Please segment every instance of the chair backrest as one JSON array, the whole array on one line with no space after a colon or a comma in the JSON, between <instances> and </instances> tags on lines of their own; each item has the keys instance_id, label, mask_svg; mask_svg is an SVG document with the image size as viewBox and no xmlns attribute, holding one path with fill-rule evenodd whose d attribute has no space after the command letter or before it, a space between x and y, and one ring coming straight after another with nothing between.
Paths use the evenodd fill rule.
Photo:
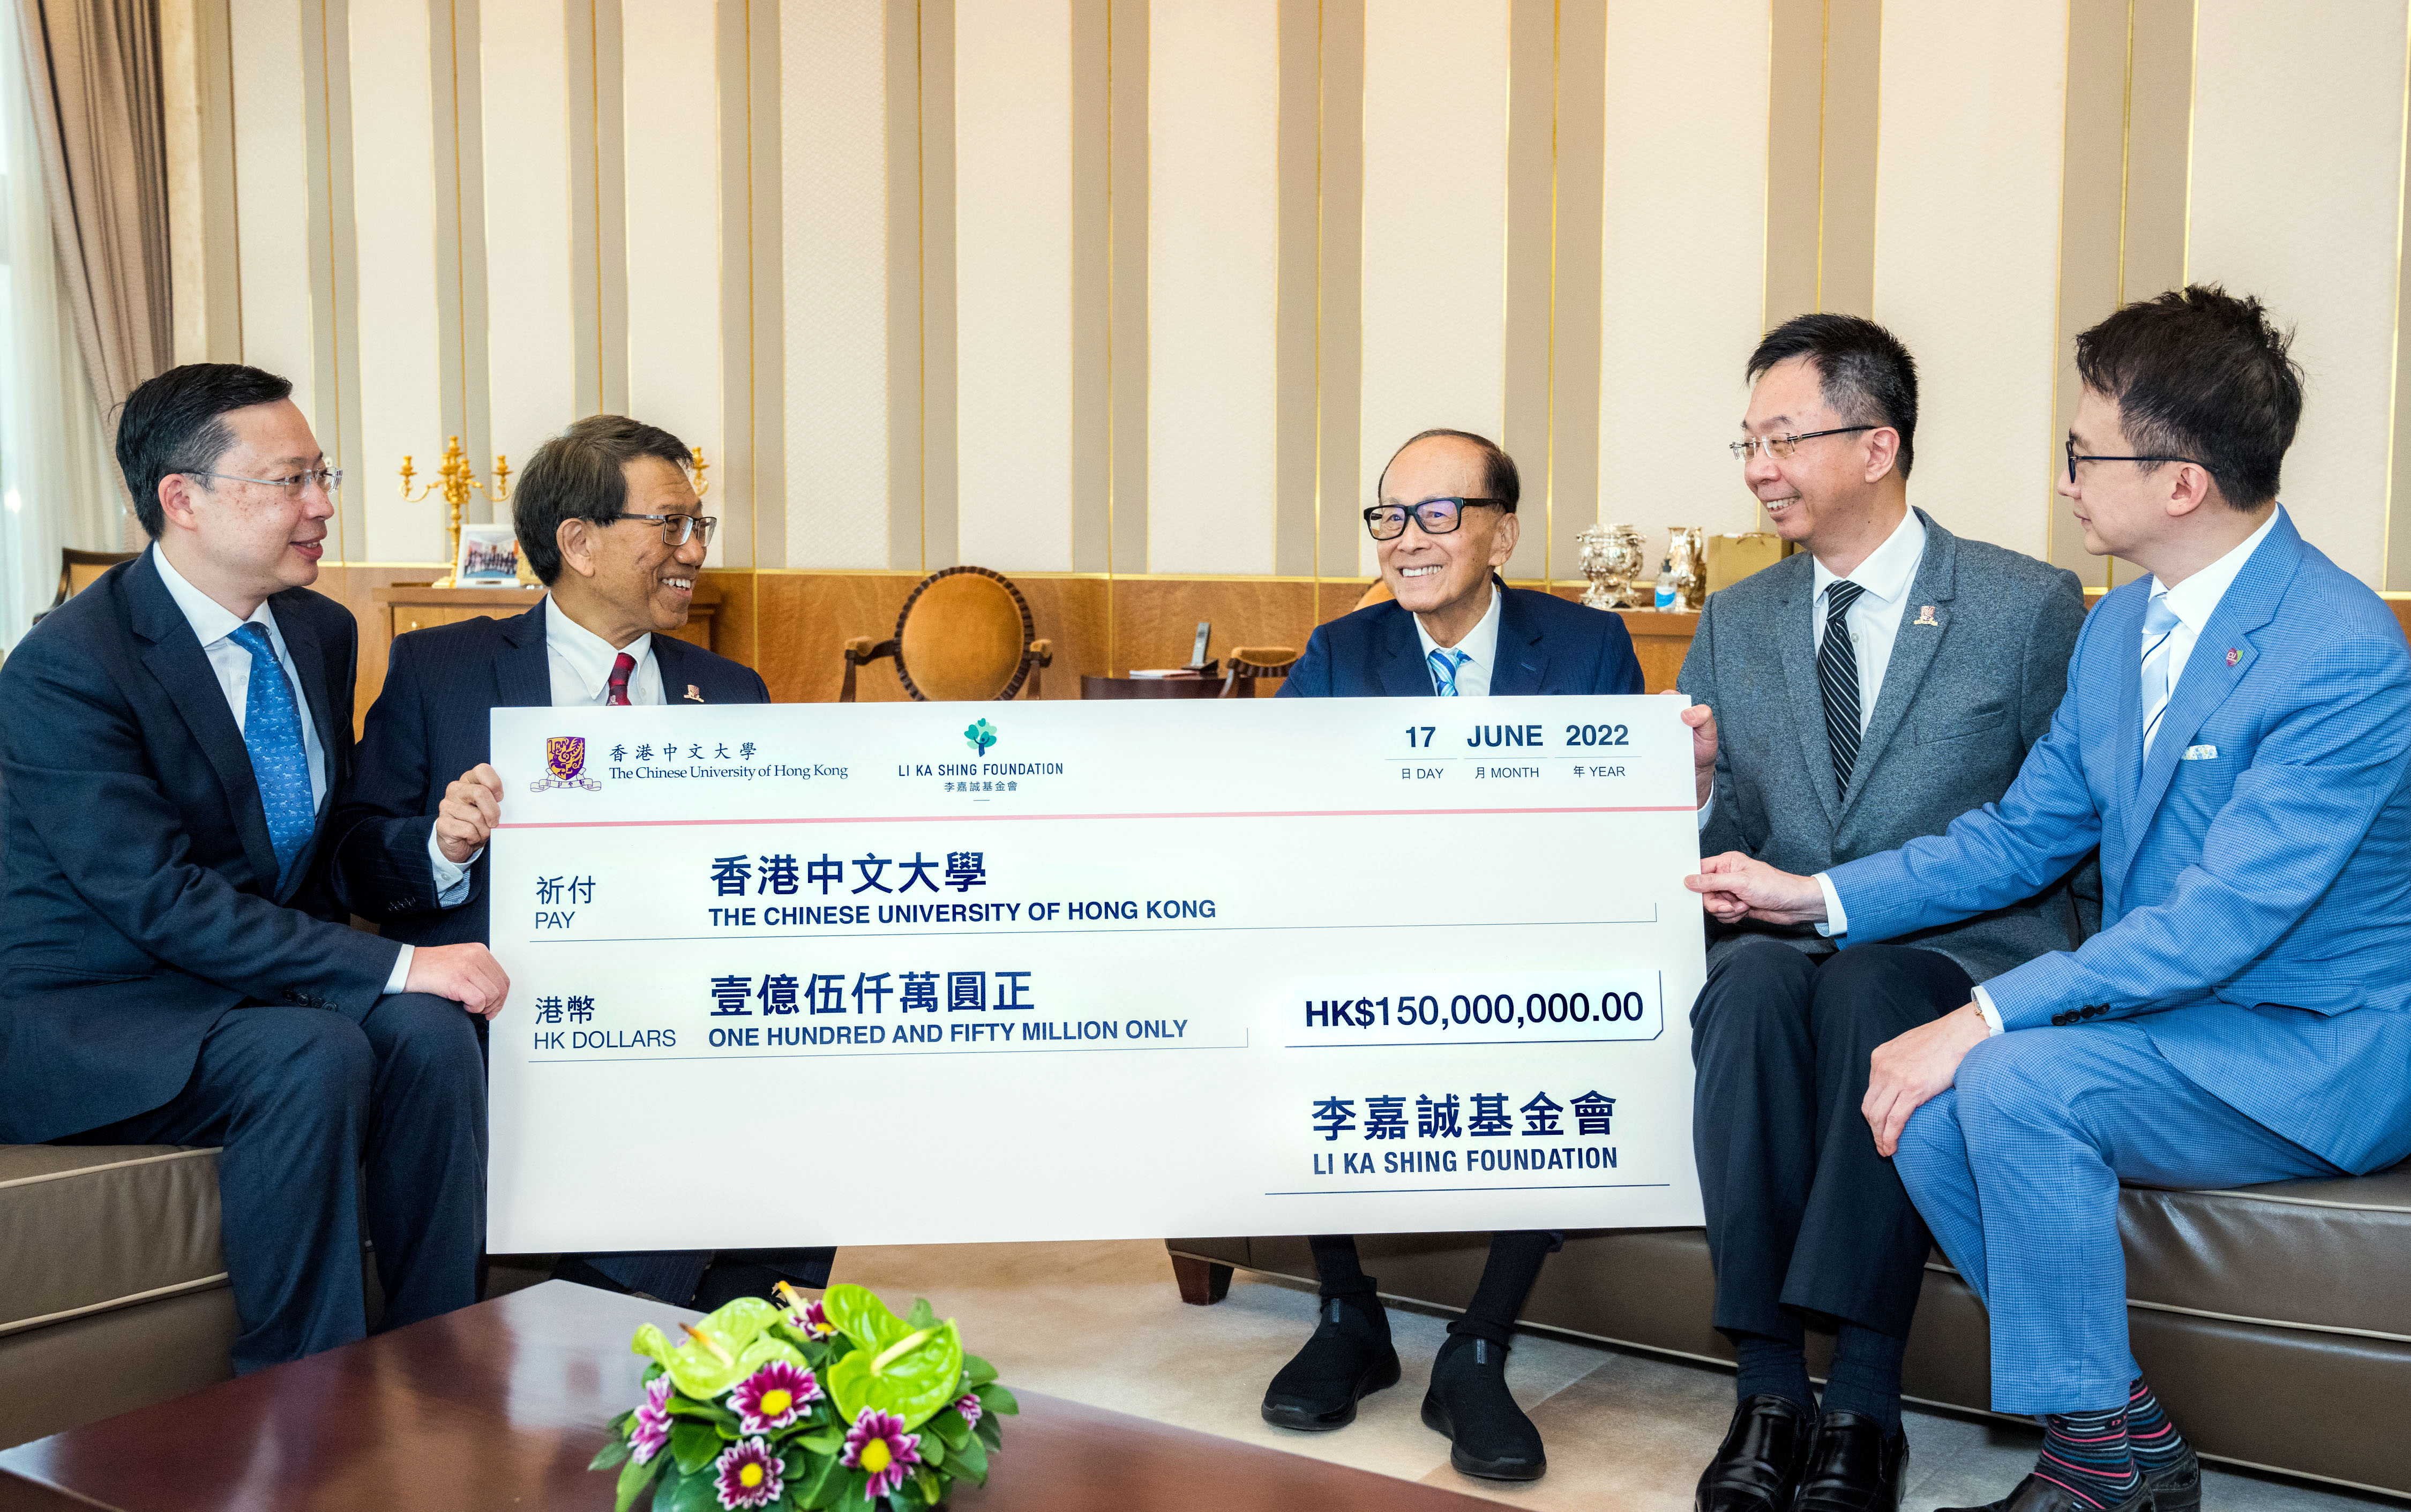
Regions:
<instances>
[{"instance_id":1,"label":"chair backrest","mask_svg":"<svg viewBox=\"0 0 2411 1512\"><path fill-rule=\"evenodd\" d=\"M138 552L90 551L63 547L58 593L52 608L96 581L110 566L134 559Z\"/></svg>"},{"instance_id":2,"label":"chair backrest","mask_svg":"<svg viewBox=\"0 0 2411 1512\"><path fill-rule=\"evenodd\" d=\"M1377 578L1360 598L1354 608L1360 609L1393 600L1395 596L1385 578Z\"/></svg>"},{"instance_id":3,"label":"chair backrest","mask_svg":"<svg viewBox=\"0 0 2411 1512\"><path fill-rule=\"evenodd\" d=\"M985 568L962 565L935 573L915 587L899 614L896 634L899 675L909 694L919 700L950 701L1012 698L1029 674L1034 624L1026 601L1007 578Z\"/></svg>"}]
</instances>

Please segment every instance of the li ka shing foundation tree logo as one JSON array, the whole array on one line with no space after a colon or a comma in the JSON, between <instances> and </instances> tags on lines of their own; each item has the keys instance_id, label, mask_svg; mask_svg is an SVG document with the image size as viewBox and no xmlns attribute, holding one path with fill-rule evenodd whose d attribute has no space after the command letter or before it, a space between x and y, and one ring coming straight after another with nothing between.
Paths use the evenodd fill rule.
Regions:
<instances>
[{"instance_id":1,"label":"li ka shing foundation tree logo","mask_svg":"<svg viewBox=\"0 0 2411 1512\"><path fill-rule=\"evenodd\" d=\"M986 720L981 718L963 731L967 743L976 756L983 756L998 742L998 733Z\"/></svg>"},{"instance_id":2,"label":"li ka shing foundation tree logo","mask_svg":"<svg viewBox=\"0 0 2411 1512\"><path fill-rule=\"evenodd\" d=\"M585 737L548 737L546 747L547 766L551 776L532 783L529 790L536 792L556 788L580 788L590 791L599 790L602 784L583 774L586 754Z\"/></svg>"}]
</instances>

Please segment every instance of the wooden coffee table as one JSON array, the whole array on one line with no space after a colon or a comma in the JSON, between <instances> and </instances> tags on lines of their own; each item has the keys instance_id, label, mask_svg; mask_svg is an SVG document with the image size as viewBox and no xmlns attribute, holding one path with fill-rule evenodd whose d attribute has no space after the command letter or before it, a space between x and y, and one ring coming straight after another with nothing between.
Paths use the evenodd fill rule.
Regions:
<instances>
[{"instance_id":1,"label":"wooden coffee table","mask_svg":"<svg viewBox=\"0 0 2411 1512\"><path fill-rule=\"evenodd\" d=\"M584 1469L606 1435L606 1422L636 1401L644 1361L625 1347L635 1326L696 1314L558 1281L0 1453L0 1511L285 1512L289 1509L609 1509L614 1477ZM1024 1391L987 1487L964 1489L952 1504L967 1512L1469 1512L1488 1505L1470 1497Z\"/></svg>"}]
</instances>

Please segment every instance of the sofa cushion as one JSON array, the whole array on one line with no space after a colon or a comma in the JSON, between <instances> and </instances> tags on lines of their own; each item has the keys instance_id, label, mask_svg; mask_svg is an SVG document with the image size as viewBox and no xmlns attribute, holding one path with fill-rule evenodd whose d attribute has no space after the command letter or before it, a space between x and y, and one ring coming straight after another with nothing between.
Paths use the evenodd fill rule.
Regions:
<instances>
[{"instance_id":1,"label":"sofa cushion","mask_svg":"<svg viewBox=\"0 0 2411 1512\"><path fill-rule=\"evenodd\" d=\"M2366 1336L2411 1343L2411 1161L2369 1177L2290 1182L2216 1191L2173 1191L2130 1186L2122 1193L2121 1227L2128 1267L2127 1297L2135 1306L2200 1316Z\"/></svg>"},{"instance_id":2,"label":"sofa cushion","mask_svg":"<svg viewBox=\"0 0 2411 1512\"><path fill-rule=\"evenodd\" d=\"M163 1146L0 1146L0 1337L154 1299L224 1285L215 1151Z\"/></svg>"}]
</instances>

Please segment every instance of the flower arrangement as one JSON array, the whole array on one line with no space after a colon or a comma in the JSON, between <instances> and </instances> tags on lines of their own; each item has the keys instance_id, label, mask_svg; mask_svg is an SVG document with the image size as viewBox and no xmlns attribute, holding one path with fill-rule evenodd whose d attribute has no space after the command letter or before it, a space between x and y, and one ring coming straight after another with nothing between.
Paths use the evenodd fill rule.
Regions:
<instances>
[{"instance_id":1,"label":"flower arrangement","mask_svg":"<svg viewBox=\"0 0 2411 1512\"><path fill-rule=\"evenodd\" d=\"M677 1346L653 1324L637 1329L631 1349L649 1358L643 1402L612 1421L613 1436L589 1468L620 1470L615 1512L627 1512L650 1492L652 1512L782 1511L861 1506L889 1512L941 1505L955 1480L985 1483L988 1456L1001 1448L1001 1417L1017 1413L1017 1402L987 1362L962 1350L954 1321L939 1319L924 1299L900 1319L866 1288L839 1284L813 1302L782 1283L779 1302L743 1298L684 1328L688 1342Z\"/></svg>"}]
</instances>

